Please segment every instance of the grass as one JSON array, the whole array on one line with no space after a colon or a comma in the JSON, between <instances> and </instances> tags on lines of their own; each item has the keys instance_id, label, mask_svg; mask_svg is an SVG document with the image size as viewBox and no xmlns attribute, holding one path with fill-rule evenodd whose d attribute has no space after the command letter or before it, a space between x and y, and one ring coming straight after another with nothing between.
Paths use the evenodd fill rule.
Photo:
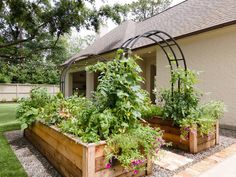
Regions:
<instances>
[{"instance_id":1,"label":"grass","mask_svg":"<svg viewBox=\"0 0 236 177\"><path fill-rule=\"evenodd\" d=\"M5 124L8 124L17 123L16 118L16 109L18 104L14 104L14 103L12 104L0 104L0 126L5 126Z\"/></svg>"},{"instance_id":2,"label":"grass","mask_svg":"<svg viewBox=\"0 0 236 177\"><path fill-rule=\"evenodd\" d=\"M20 126L16 119L16 112L17 104L0 104L0 165L0 177L26 177L27 175L17 158L12 150L3 134L5 131L9 131L13 130L20 129Z\"/></svg>"}]
</instances>

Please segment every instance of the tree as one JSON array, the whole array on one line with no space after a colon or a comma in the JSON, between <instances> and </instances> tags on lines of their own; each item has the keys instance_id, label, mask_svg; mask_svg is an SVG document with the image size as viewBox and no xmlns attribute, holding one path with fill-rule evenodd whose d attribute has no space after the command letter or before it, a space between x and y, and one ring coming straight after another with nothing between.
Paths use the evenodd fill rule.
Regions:
<instances>
[{"instance_id":1,"label":"tree","mask_svg":"<svg viewBox=\"0 0 236 177\"><path fill-rule=\"evenodd\" d=\"M92 35L88 35L81 37L82 36L71 37L67 36L67 40L66 38L68 44L67 51L67 52L69 56L70 57L74 55L79 53L82 49L84 49L88 46L92 44L95 40L95 35L94 35L90 34Z\"/></svg>"},{"instance_id":2,"label":"tree","mask_svg":"<svg viewBox=\"0 0 236 177\"><path fill-rule=\"evenodd\" d=\"M165 9L171 4L172 0L140 0L133 2L130 4L129 5L129 11L131 14L131 19L135 21L141 21L145 20L145 19L155 15L159 13Z\"/></svg>"},{"instance_id":3,"label":"tree","mask_svg":"<svg viewBox=\"0 0 236 177\"><path fill-rule=\"evenodd\" d=\"M93 35L89 35L84 37L78 37L74 38L67 35L60 38L54 48L46 52L36 53L31 55L30 59L23 61L25 62L14 63L7 61L0 60L0 83L17 83L46 84L58 84L59 82L60 71L58 67L61 64L70 57L75 54L79 53L80 50L88 46L95 39Z\"/></svg>"},{"instance_id":4,"label":"tree","mask_svg":"<svg viewBox=\"0 0 236 177\"><path fill-rule=\"evenodd\" d=\"M79 31L83 28L98 30L99 28L99 24L106 18L110 18L118 23L121 21L120 12L122 10L122 6L116 5L113 7L106 5L97 10L94 6L95 0L33 0L0 0L0 59L8 60L12 62L30 58L31 55L36 53L54 48L62 35L63 35L69 32L73 26Z\"/></svg>"}]
</instances>

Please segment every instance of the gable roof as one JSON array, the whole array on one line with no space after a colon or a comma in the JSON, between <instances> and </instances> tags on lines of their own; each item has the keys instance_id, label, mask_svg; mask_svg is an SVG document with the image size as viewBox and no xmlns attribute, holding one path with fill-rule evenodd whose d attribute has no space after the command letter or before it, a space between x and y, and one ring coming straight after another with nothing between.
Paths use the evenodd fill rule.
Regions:
<instances>
[{"instance_id":1,"label":"gable roof","mask_svg":"<svg viewBox=\"0 0 236 177\"><path fill-rule=\"evenodd\" d=\"M66 63L71 59L76 58L80 59L80 56L90 54L99 54L106 53L113 50L118 49L122 44L124 42L130 38L144 33L148 31L155 30L160 30L166 32L175 38L180 38L194 34L221 27L233 24L236 24L236 0L187 0L162 12L141 22L126 21L96 41L78 54L69 59ZM143 47L152 43L145 39L141 39L134 47L135 48Z\"/></svg>"}]
</instances>

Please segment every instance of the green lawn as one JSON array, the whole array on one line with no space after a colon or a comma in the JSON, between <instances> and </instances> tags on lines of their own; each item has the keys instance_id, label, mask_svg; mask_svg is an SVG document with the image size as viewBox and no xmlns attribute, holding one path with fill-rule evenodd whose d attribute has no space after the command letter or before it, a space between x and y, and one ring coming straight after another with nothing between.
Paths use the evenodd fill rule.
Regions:
<instances>
[{"instance_id":1,"label":"green lawn","mask_svg":"<svg viewBox=\"0 0 236 177\"><path fill-rule=\"evenodd\" d=\"M27 175L24 170L17 158L11 149L8 143L3 134L3 132L13 130L19 129L20 127L19 123L16 120L16 112L17 104L0 104L0 177L26 177Z\"/></svg>"}]
</instances>

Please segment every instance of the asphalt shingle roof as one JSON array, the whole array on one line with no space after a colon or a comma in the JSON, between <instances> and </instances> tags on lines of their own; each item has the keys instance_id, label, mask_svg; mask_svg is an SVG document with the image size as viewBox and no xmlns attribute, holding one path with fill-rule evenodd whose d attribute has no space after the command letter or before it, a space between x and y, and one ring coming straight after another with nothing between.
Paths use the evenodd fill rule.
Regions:
<instances>
[{"instance_id":1,"label":"asphalt shingle roof","mask_svg":"<svg viewBox=\"0 0 236 177\"><path fill-rule=\"evenodd\" d=\"M118 48L122 45L121 44L130 38L135 36L141 34L151 30L160 30L166 32L175 38L198 32L203 30L210 29L214 27L221 26L225 24L236 24L236 0L187 0L162 12L156 15L141 22L136 23L132 21L127 21L123 23L113 30L96 41L90 46L83 50L78 54L69 59L68 61L74 58L78 58L79 61L80 56L88 54L100 54L108 52ZM147 40L143 39L138 42L133 48L143 47L151 43Z\"/></svg>"}]
</instances>

